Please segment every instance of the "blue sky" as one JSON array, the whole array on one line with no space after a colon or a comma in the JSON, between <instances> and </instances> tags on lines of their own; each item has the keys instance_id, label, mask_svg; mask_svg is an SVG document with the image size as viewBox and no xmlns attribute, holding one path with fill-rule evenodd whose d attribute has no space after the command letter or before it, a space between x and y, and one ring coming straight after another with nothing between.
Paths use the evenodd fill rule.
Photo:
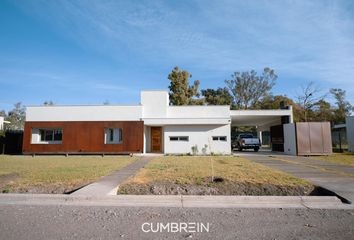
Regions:
<instances>
[{"instance_id":1,"label":"blue sky","mask_svg":"<svg viewBox=\"0 0 354 240\"><path fill-rule=\"evenodd\" d=\"M193 0L165 1L90 1L2 1L0 3L0 109L10 110L14 103L20 101L26 105L38 105L49 99L58 104L100 104L107 100L112 104L132 104L139 103L139 91L143 89L167 89L168 85L167 75L175 65L194 74L192 80L200 79L202 88L224 87L224 79L229 79L233 71L244 71L254 69L260 73L265 66L275 69L279 77L273 93L295 97L300 91L300 86L313 80L324 92L333 86L346 89L349 101L354 102L354 1L221 1Z\"/></svg>"}]
</instances>

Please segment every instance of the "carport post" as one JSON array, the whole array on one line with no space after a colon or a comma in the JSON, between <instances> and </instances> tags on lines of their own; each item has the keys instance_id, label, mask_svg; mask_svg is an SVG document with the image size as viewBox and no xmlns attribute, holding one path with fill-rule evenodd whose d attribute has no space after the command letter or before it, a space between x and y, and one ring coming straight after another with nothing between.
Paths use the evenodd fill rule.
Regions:
<instances>
[{"instance_id":1,"label":"carport post","mask_svg":"<svg viewBox=\"0 0 354 240\"><path fill-rule=\"evenodd\" d=\"M262 131L257 131L257 136L260 140L262 146Z\"/></svg>"}]
</instances>

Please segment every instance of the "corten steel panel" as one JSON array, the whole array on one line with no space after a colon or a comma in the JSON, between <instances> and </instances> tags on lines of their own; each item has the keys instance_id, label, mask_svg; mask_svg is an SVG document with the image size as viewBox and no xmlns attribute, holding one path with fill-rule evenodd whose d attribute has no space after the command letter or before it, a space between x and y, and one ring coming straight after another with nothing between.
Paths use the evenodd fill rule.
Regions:
<instances>
[{"instance_id":1,"label":"corten steel panel","mask_svg":"<svg viewBox=\"0 0 354 240\"><path fill-rule=\"evenodd\" d=\"M309 130L310 146L310 150L312 154L316 153L321 154L319 153L323 153L323 144L322 127L322 123L318 122L310 122L309 125Z\"/></svg>"},{"instance_id":2,"label":"corten steel panel","mask_svg":"<svg viewBox=\"0 0 354 240\"><path fill-rule=\"evenodd\" d=\"M328 154L332 153L332 147L331 130L330 123L328 122L322 122L322 127L323 145L323 153Z\"/></svg>"},{"instance_id":3,"label":"corten steel panel","mask_svg":"<svg viewBox=\"0 0 354 240\"><path fill-rule=\"evenodd\" d=\"M308 122L306 123L296 123L297 147L298 155L319 155L328 154L332 153L330 123L328 122Z\"/></svg>"},{"instance_id":4,"label":"corten steel panel","mask_svg":"<svg viewBox=\"0 0 354 240\"><path fill-rule=\"evenodd\" d=\"M303 122L305 123L296 123L296 129L297 145L297 149L298 155L307 155L311 153L310 142L309 131L309 126L307 122Z\"/></svg>"},{"instance_id":5,"label":"corten steel panel","mask_svg":"<svg viewBox=\"0 0 354 240\"><path fill-rule=\"evenodd\" d=\"M34 153L124 153L143 152L143 137L144 125L143 121L99 121L95 122L26 122L25 127L23 145L23 153L27 154ZM62 144L31 144L32 128L59 128L63 129ZM122 144L104 144L104 128L122 128Z\"/></svg>"}]
</instances>

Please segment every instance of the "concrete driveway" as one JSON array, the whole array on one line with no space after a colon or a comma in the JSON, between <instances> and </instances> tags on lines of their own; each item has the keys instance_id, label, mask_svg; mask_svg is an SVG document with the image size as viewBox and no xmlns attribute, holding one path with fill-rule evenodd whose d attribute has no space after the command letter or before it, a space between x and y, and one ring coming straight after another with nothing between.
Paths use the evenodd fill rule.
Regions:
<instances>
[{"instance_id":1,"label":"concrete driveway","mask_svg":"<svg viewBox=\"0 0 354 240\"><path fill-rule=\"evenodd\" d=\"M297 177L305 179L311 182L315 185L324 188L333 192L349 203L354 203L354 167L346 166L315 159L307 157L290 156L279 153L274 153L266 151L257 153L251 152L235 152L234 155L242 157L278 170L280 170L293 175Z\"/></svg>"}]
</instances>

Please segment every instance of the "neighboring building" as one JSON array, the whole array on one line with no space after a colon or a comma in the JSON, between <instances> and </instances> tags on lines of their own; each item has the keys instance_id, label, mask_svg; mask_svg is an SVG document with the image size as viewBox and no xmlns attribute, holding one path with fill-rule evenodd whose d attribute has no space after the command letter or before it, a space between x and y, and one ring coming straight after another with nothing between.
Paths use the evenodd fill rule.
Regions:
<instances>
[{"instance_id":1,"label":"neighboring building","mask_svg":"<svg viewBox=\"0 0 354 240\"><path fill-rule=\"evenodd\" d=\"M262 137L262 131L269 131L270 126L293 122L292 108L273 110L242 110L232 111L229 106L170 106L168 91L141 91L141 105L127 106L106 105L94 106L28 106L26 112L26 117L23 150L24 154L39 153L144 153L155 152L169 154L181 154L192 153L192 148L197 148L199 154L231 154L231 126L257 126L258 135Z\"/></svg>"},{"instance_id":2,"label":"neighboring building","mask_svg":"<svg viewBox=\"0 0 354 240\"><path fill-rule=\"evenodd\" d=\"M0 116L0 130L3 130L4 128L4 117Z\"/></svg>"},{"instance_id":3,"label":"neighboring building","mask_svg":"<svg viewBox=\"0 0 354 240\"><path fill-rule=\"evenodd\" d=\"M354 152L354 116L350 116L346 118L346 123L347 135L348 149L350 152Z\"/></svg>"},{"instance_id":4,"label":"neighboring building","mask_svg":"<svg viewBox=\"0 0 354 240\"><path fill-rule=\"evenodd\" d=\"M348 150L348 146L347 131L346 124L337 124L332 127L331 135L332 137L332 143L334 151L337 151L341 152L345 150Z\"/></svg>"},{"instance_id":5,"label":"neighboring building","mask_svg":"<svg viewBox=\"0 0 354 240\"><path fill-rule=\"evenodd\" d=\"M4 130L4 124L6 124L11 123L9 121L5 121L4 118L5 117L0 116L0 130Z\"/></svg>"}]
</instances>

